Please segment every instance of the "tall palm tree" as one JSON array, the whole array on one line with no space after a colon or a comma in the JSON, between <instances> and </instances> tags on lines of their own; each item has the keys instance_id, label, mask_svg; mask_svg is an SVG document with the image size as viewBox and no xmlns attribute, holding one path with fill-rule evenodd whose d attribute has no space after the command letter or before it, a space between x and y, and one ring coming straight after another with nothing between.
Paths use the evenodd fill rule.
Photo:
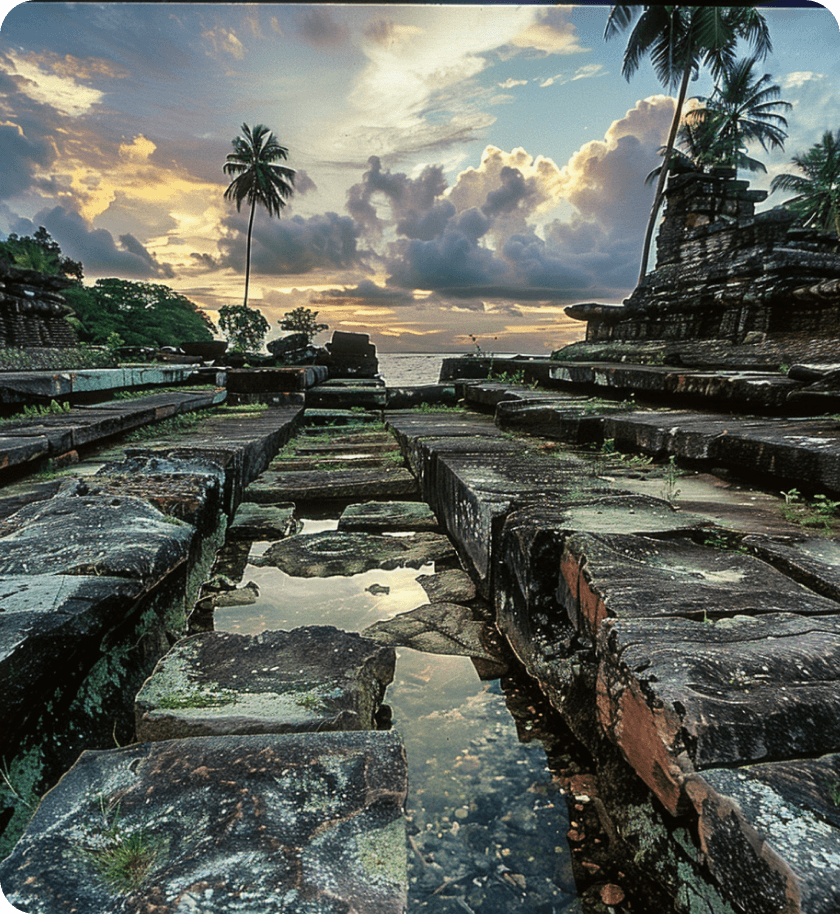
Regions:
<instances>
[{"instance_id":1,"label":"tall palm tree","mask_svg":"<svg viewBox=\"0 0 840 914\"><path fill-rule=\"evenodd\" d=\"M753 172L766 172L765 164L747 154L746 145L757 141L767 152L771 148L783 149L787 133L787 119L778 111L791 109L791 104L780 99L780 87L772 83L769 73L757 79L752 73L756 62L754 57L738 61L731 70L724 73L710 97L693 96L705 105L687 113L679 127L672 156L672 170L705 172L714 167L725 166ZM646 185L661 174L662 166L658 166L645 179ZM660 147L660 155L664 155L665 147Z\"/></svg>"},{"instance_id":2,"label":"tall palm tree","mask_svg":"<svg viewBox=\"0 0 840 914\"><path fill-rule=\"evenodd\" d=\"M224 174L235 176L224 193L225 199L235 200L238 212L244 200L250 205L246 250L246 271L244 301L243 307L247 308L252 233L255 211L258 203L266 209L270 215L278 216L286 204L286 200L292 195L295 171L288 167L276 164L280 160L287 160L289 150L280 144L266 126L259 124L252 128L243 123L242 128L243 136L237 136L232 142L235 151L229 154L223 167Z\"/></svg>"},{"instance_id":3,"label":"tall palm tree","mask_svg":"<svg viewBox=\"0 0 840 914\"><path fill-rule=\"evenodd\" d=\"M840 129L834 132L826 131L821 140L803 154L793 155L792 161L805 175L782 174L775 177L771 183L771 192L778 190L795 192L795 196L784 204L798 216L805 226L811 226L836 233L840 238Z\"/></svg>"},{"instance_id":4,"label":"tall palm tree","mask_svg":"<svg viewBox=\"0 0 840 914\"><path fill-rule=\"evenodd\" d=\"M644 59L649 56L659 79L669 89L679 88L676 107L665 149L664 158L644 239L639 281L645 276L657 215L664 196L664 188L686 97L689 77L703 65L709 67L716 80L735 63L736 46L740 38L746 40L762 58L773 49L764 17L751 7L628 5L614 5L610 11L604 37L608 39L626 31L636 19L625 50L622 72L628 81Z\"/></svg>"},{"instance_id":5,"label":"tall palm tree","mask_svg":"<svg viewBox=\"0 0 840 914\"><path fill-rule=\"evenodd\" d=\"M722 165L756 171L767 171L763 163L749 157L744 149L748 143L758 142L765 151L772 149L782 150L787 136L787 119L779 112L791 109L792 105L780 98L781 90L768 73L757 79L754 72L756 57L739 60L722 77L709 97L696 97L706 105L686 115L686 121L697 128L701 148L700 159L703 164L714 166Z\"/></svg>"}]
</instances>

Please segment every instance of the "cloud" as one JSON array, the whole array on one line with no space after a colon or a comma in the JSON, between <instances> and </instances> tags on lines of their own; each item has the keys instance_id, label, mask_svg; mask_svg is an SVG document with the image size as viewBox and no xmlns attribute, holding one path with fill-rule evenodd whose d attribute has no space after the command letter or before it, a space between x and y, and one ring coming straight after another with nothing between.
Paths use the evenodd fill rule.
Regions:
<instances>
[{"instance_id":1,"label":"cloud","mask_svg":"<svg viewBox=\"0 0 840 914\"><path fill-rule=\"evenodd\" d=\"M51 72L37 54L20 55L9 51L3 61L4 70L12 79L20 91L34 100L51 107L67 117L77 117L90 111L93 106L100 104L105 94L101 91L85 85L63 71L59 73Z\"/></svg>"},{"instance_id":2,"label":"cloud","mask_svg":"<svg viewBox=\"0 0 840 914\"><path fill-rule=\"evenodd\" d=\"M413 294L398 289L382 287L370 280L362 280L357 286L350 288L328 290L313 297L313 304L361 308L375 308L377 313L378 309L385 308L389 309L420 306L417 299Z\"/></svg>"},{"instance_id":3,"label":"cloud","mask_svg":"<svg viewBox=\"0 0 840 914\"><path fill-rule=\"evenodd\" d=\"M298 32L304 40L313 47L322 48L329 48L346 42L349 36L349 31L346 26L336 21L329 9L321 7L313 7L300 15L298 21Z\"/></svg>"},{"instance_id":4,"label":"cloud","mask_svg":"<svg viewBox=\"0 0 840 914\"><path fill-rule=\"evenodd\" d=\"M200 35L212 49L214 56L230 55L237 60L243 60L245 56L245 48L233 30L225 28L205 29Z\"/></svg>"},{"instance_id":5,"label":"cloud","mask_svg":"<svg viewBox=\"0 0 840 914\"><path fill-rule=\"evenodd\" d=\"M24 233L29 234L39 225L43 225L57 242L66 256L82 262L86 276L118 276L136 279L173 278L174 272L169 264L160 262L131 234L121 235L118 246L110 232L104 229L93 229L78 214L57 206L50 210L44 210L37 214Z\"/></svg>"},{"instance_id":6,"label":"cloud","mask_svg":"<svg viewBox=\"0 0 840 914\"><path fill-rule=\"evenodd\" d=\"M513 88L517 86L528 85L528 80L524 79L516 80L518 79L509 78L503 82L497 83L498 87L505 89L509 89Z\"/></svg>"},{"instance_id":7,"label":"cloud","mask_svg":"<svg viewBox=\"0 0 840 914\"><path fill-rule=\"evenodd\" d=\"M348 268L359 263L357 248L358 228L351 218L330 212L306 218L297 216L287 219L260 219L255 223L252 240L251 264L253 272L267 275L303 275L322 268ZM226 234L220 239L218 246L221 253L218 264L240 270L245 270L246 220L232 213L222 220L222 227Z\"/></svg>"},{"instance_id":8,"label":"cloud","mask_svg":"<svg viewBox=\"0 0 840 914\"><path fill-rule=\"evenodd\" d=\"M0 144L3 150L3 193L5 198L12 198L36 185L36 175L51 166L55 159L55 150L47 135L28 134L18 122L10 120L0 123Z\"/></svg>"},{"instance_id":9,"label":"cloud","mask_svg":"<svg viewBox=\"0 0 840 914\"><path fill-rule=\"evenodd\" d=\"M552 9L545 13L542 19L531 24L512 39L511 43L521 48L535 49L546 54L570 54L583 52L589 50L578 43L578 36L576 27L567 19L567 11L560 9Z\"/></svg>"}]
</instances>

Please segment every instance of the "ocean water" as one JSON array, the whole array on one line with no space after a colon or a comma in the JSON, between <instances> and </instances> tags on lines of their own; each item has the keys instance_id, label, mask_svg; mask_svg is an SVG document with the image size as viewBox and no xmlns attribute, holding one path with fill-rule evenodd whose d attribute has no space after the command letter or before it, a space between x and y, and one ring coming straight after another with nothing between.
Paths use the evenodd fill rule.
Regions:
<instances>
[{"instance_id":1,"label":"ocean water","mask_svg":"<svg viewBox=\"0 0 840 914\"><path fill-rule=\"evenodd\" d=\"M388 386L420 386L438 383L442 359L452 357L461 357L472 354L466 350L438 353L390 353L378 352L379 373ZM494 353L499 357L506 357L514 353Z\"/></svg>"},{"instance_id":2,"label":"ocean water","mask_svg":"<svg viewBox=\"0 0 840 914\"><path fill-rule=\"evenodd\" d=\"M451 356L464 355L464 352L456 353L389 353L377 352L379 364L379 373L388 386L420 386L438 383L442 359Z\"/></svg>"}]
</instances>

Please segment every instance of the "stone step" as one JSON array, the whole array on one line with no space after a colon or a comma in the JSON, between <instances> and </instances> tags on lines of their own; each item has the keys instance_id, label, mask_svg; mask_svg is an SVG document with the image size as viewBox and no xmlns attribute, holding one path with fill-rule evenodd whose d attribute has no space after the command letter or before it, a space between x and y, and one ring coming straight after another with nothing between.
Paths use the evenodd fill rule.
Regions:
<instances>
[{"instance_id":1,"label":"stone step","mask_svg":"<svg viewBox=\"0 0 840 914\"><path fill-rule=\"evenodd\" d=\"M109 751L85 753L42 802L23 838L0 867L0 881L9 903L26 912L59 911L71 907L80 914L101 914L140 898L165 910L199 910L206 914L228 914L232 910L333 910L403 914L407 901L406 830L403 816L407 779L404 749L397 733L364 731L310 734L277 734L194 738L143 743Z\"/></svg>"},{"instance_id":2,"label":"stone step","mask_svg":"<svg viewBox=\"0 0 840 914\"><path fill-rule=\"evenodd\" d=\"M313 471L268 472L247 488L243 495L243 500L263 504L272 504L329 499L394 498L416 495L418 490L417 481L408 469L400 468L348 469Z\"/></svg>"},{"instance_id":3,"label":"stone step","mask_svg":"<svg viewBox=\"0 0 840 914\"><path fill-rule=\"evenodd\" d=\"M228 632L207 632L181 640L159 663L134 700L138 742L198 736L215 736L252 733L280 733L375 729L375 718L387 685L394 679L395 651L331 626L311 626L290 631L267 631L251 637Z\"/></svg>"}]
</instances>

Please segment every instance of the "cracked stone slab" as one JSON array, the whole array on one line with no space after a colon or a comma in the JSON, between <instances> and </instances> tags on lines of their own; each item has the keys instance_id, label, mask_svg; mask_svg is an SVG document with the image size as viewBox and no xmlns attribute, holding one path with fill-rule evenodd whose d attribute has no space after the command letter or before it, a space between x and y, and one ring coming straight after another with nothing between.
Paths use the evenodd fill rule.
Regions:
<instances>
[{"instance_id":1,"label":"cracked stone slab","mask_svg":"<svg viewBox=\"0 0 840 914\"><path fill-rule=\"evenodd\" d=\"M465 603L474 600L477 595L475 584L467 573L458 567L457 569L447 569L428 575L419 575L417 581L423 589L431 602L446 602Z\"/></svg>"},{"instance_id":2,"label":"cracked stone slab","mask_svg":"<svg viewBox=\"0 0 840 914\"><path fill-rule=\"evenodd\" d=\"M251 558L253 564L261 566L275 566L293 577L325 577L333 575L349 576L377 568L388 570L404 567L418 568L427 563L455 558L455 551L445 535L428 532L422 532L400 537L358 532L323 531L319 533L298 535L271 545L262 555Z\"/></svg>"},{"instance_id":3,"label":"cracked stone slab","mask_svg":"<svg viewBox=\"0 0 840 914\"><path fill-rule=\"evenodd\" d=\"M369 497L396 498L418 494L417 481L410 471L402 467L397 468L351 469L312 471L267 472L257 481L248 486L243 495L243 501L271 504L302 500Z\"/></svg>"},{"instance_id":4,"label":"cracked stone slab","mask_svg":"<svg viewBox=\"0 0 840 914\"><path fill-rule=\"evenodd\" d=\"M395 651L355 634L327 626L311 626L288 631L267 631L251 636L225 632L207 632L181 640L160 662L135 698L135 712L138 741L231 734L375 729L374 719L388 684L394 679Z\"/></svg>"},{"instance_id":5,"label":"cracked stone slab","mask_svg":"<svg viewBox=\"0 0 840 914\"><path fill-rule=\"evenodd\" d=\"M756 535L743 537L741 544L762 559L813 590L840 602L840 543L827 537L811 536L794 536L785 538Z\"/></svg>"},{"instance_id":6,"label":"cracked stone slab","mask_svg":"<svg viewBox=\"0 0 840 914\"><path fill-rule=\"evenodd\" d=\"M86 752L43 801L11 855L0 864L0 883L9 902L28 914L48 914L71 909L80 914L100 914L105 911L222 914L282 910L303 914L404 914L407 894L406 839L403 812L407 786L405 753L399 736L393 732L338 733L209 737L138 744L111 751ZM131 864L107 868L114 856Z\"/></svg>"},{"instance_id":7,"label":"cracked stone slab","mask_svg":"<svg viewBox=\"0 0 840 914\"><path fill-rule=\"evenodd\" d=\"M98 575L135 578L152 585L186 560L195 529L190 525L164 515L145 501L132 496L102 495L57 497L24 508L0 522L0 574L65 574Z\"/></svg>"},{"instance_id":8,"label":"cracked stone slab","mask_svg":"<svg viewBox=\"0 0 840 914\"><path fill-rule=\"evenodd\" d=\"M438 654L474 657L478 659L505 664L497 646L498 636L494 627L485 621L476 619L468 607L452 603L433 603L423 605L411 611L399 614L391 619L377 622L363 631L364 636L383 644L408 647L423 652Z\"/></svg>"},{"instance_id":9,"label":"cracked stone slab","mask_svg":"<svg viewBox=\"0 0 840 914\"><path fill-rule=\"evenodd\" d=\"M374 501L347 506L338 520L338 530L345 531L380 532L392 530L415 531L436 531L440 529L437 519L431 509L425 502L415 501Z\"/></svg>"},{"instance_id":10,"label":"cracked stone slab","mask_svg":"<svg viewBox=\"0 0 840 914\"><path fill-rule=\"evenodd\" d=\"M720 793L733 799L743 813L794 871L798 879L801 909L808 914L833 914L840 909L840 883L837 878L840 867L840 808L835 801L840 780L840 755L830 754L818 758L761 764L732 769L716 769L703 772L702 778Z\"/></svg>"},{"instance_id":11,"label":"cracked stone slab","mask_svg":"<svg viewBox=\"0 0 840 914\"><path fill-rule=\"evenodd\" d=\"M4 737L11 738L14 725L31 712L40 695L53 691L60 676L68 683L71 671L61 672L64 659L72 668L88 646L97 657L100 653L99 642L104 634L116 626L143 590L140 582L121 578L45 574L0 577L0 693L3 697Z\"/></svg>"},{"instance_id":12,"label":"cracked stone slab","mask_svg":"<svg viewBox=\"0 0 840 914\"><path fill-rule=\"evenodd\" d=\"M228 537L237 540L279 540L297 532L299 525L294 516L295 505L291 503L274 505L243 502L239 506L233 519L227 530Z\"/></svg>"}]
</instances>

